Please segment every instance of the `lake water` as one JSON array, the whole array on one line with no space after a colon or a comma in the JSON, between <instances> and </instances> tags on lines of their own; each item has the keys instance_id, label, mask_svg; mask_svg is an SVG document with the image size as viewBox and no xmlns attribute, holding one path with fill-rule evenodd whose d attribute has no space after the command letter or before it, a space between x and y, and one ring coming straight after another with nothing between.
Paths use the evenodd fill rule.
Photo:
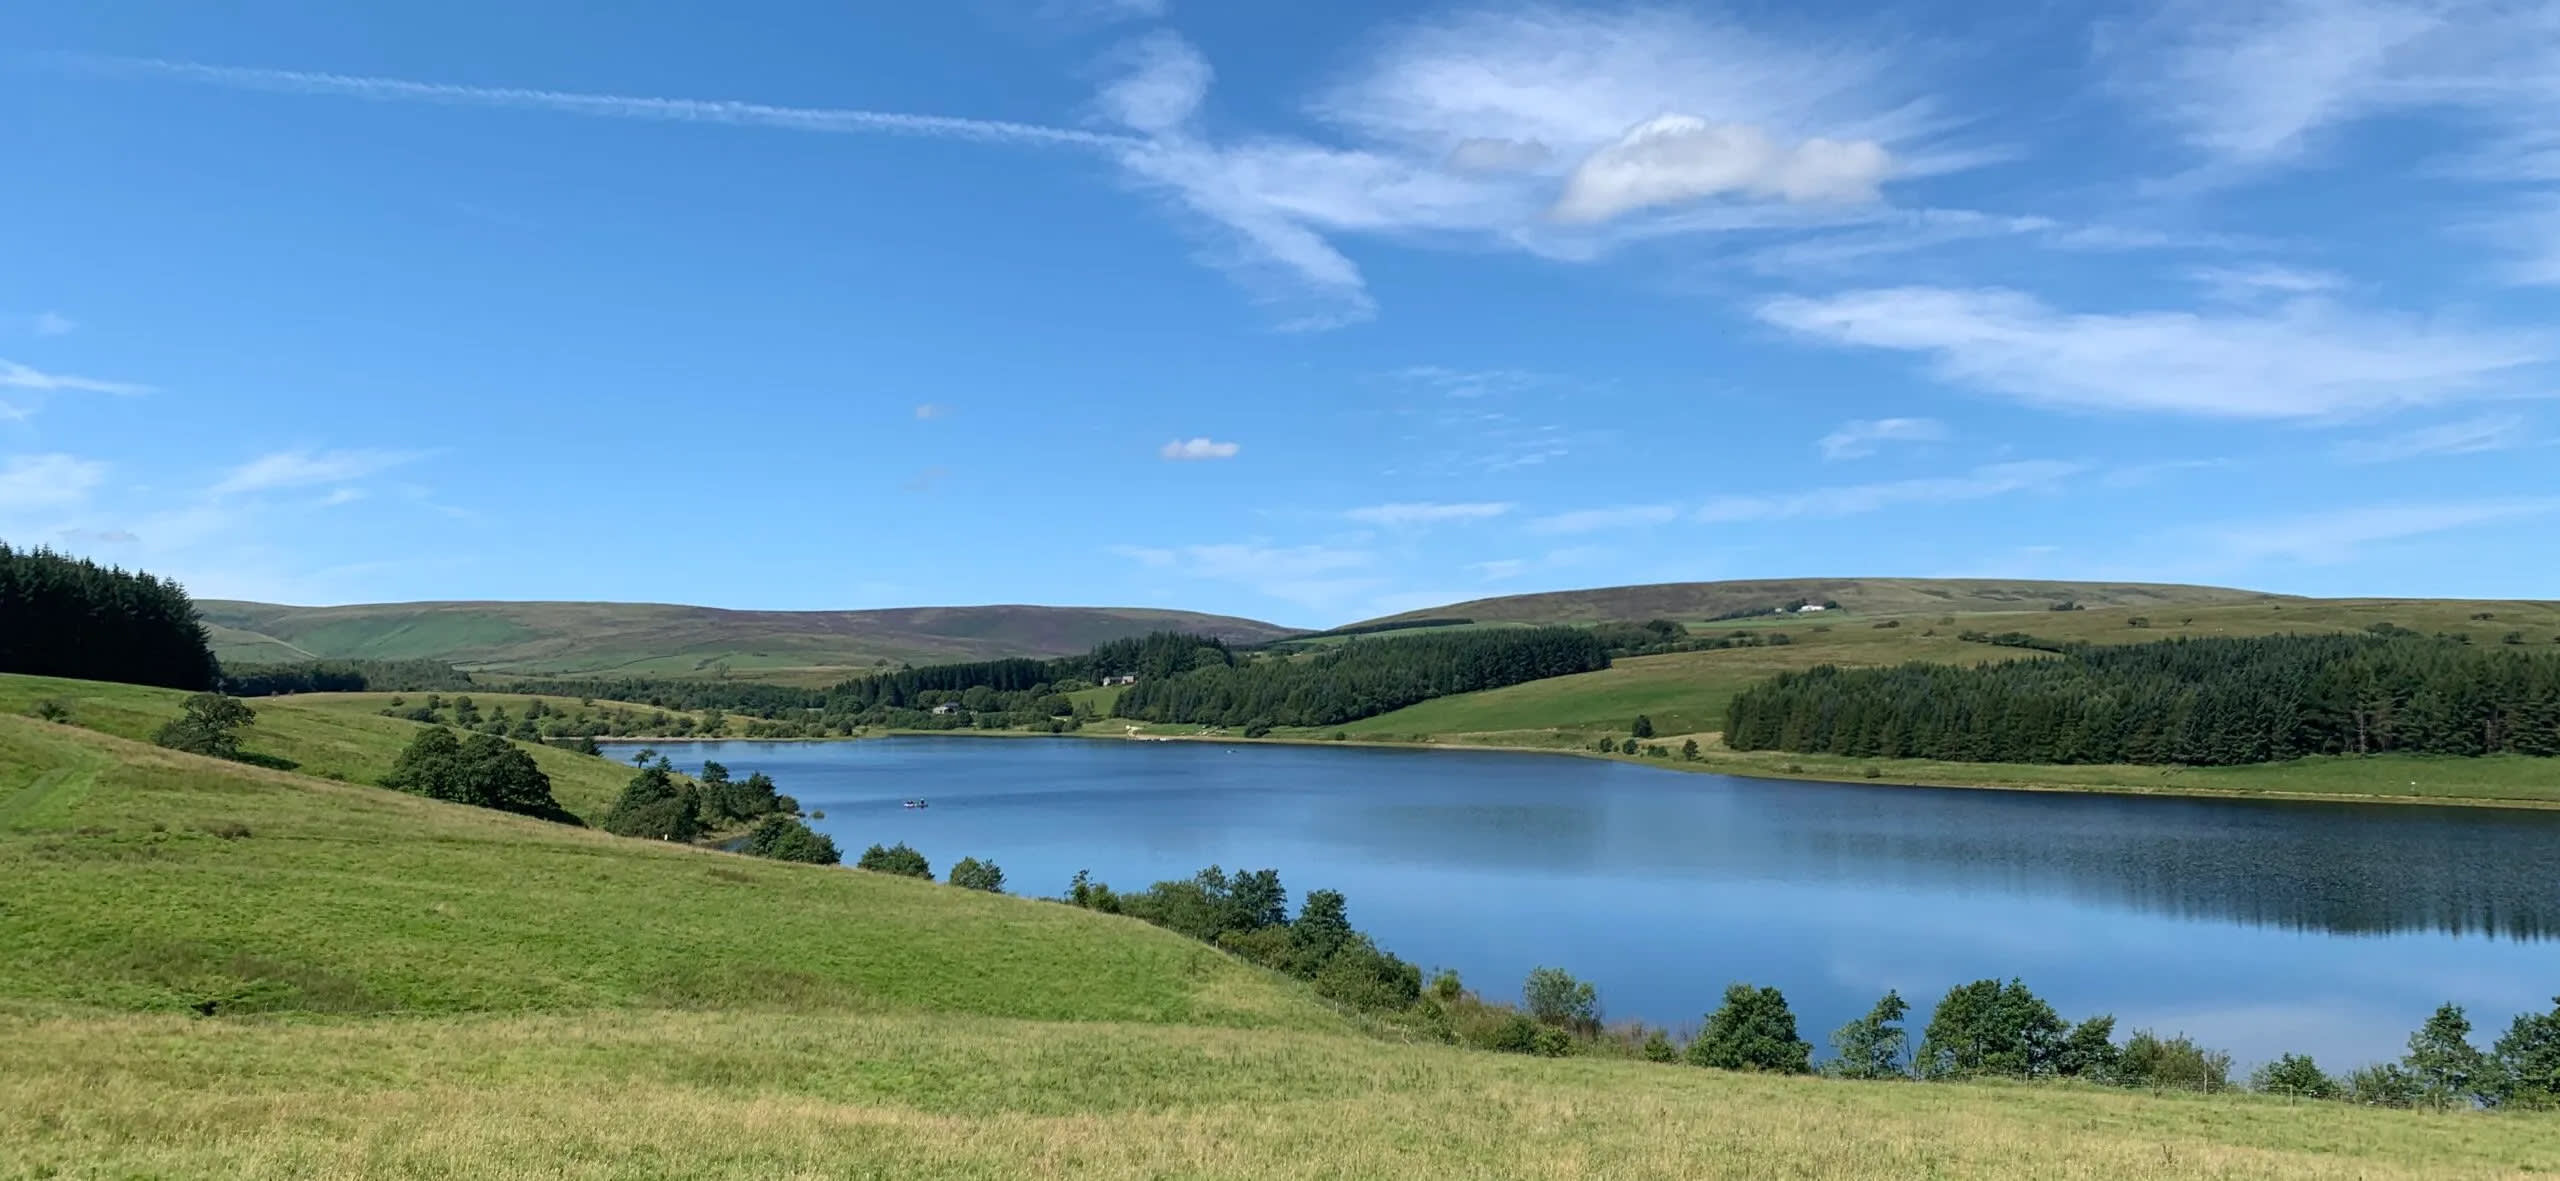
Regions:
<instances>
[{"instance_id":1,"label":"lake water","mask_svg":"<svg viewBox=\"0 0 2560 1181\"><path fill-rule=\"evenodd\" d=\"M2120 1030L2184 1031L2251 1064L2292 1049L2335 1068L2399 1055L2408 1034L2443 1000L2466 1005L2484 1048L2517 1012L2549 1006L2560 979L2560 812L2085 796L1751 780L1564 757L1478 752L1031 739L903 737L850 743L688 743L659 748L690 771L707 759L773 776L852 857L868 844L907 841L942 871L963 855L999 862L1013 893L1058 896L1079 868L1124 891L1210 866L1278 869L1294 900L1313 887L1344 890L1354 924L1424 968L1450 967L1487 995L1511 997L1532 967L1555 964L1597 984L1606 1017L1692 1027L1735 979L1782 987L1815 1045L1891 987L1914 1004L1913 1036L1946 988L1974 978L2019 976L2070 1019L2113 1011Z\"/></svg>"}]
</instances>

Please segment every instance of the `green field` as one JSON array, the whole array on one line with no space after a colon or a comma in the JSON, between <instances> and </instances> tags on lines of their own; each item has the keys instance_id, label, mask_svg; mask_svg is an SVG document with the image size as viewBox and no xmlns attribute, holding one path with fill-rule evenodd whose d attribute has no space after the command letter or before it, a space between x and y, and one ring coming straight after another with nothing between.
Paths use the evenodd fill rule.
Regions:
<instances>
[{"instance_id":1,"label":"green field","mask_svg":"<svg viewBox=\"0 0 2560 1181\"><path fill-rule=\"evenodd\" d=\"M2287 597L2229 588L2169 584L1962 579L1832 578L1656 584L1528 594L1477 600L1403 613L1367 623L1433 618L1466 618L1480 623L1564 623L1641 622L1648 619L1703 620L1725 613L1777 607L1796 601L1837 602L1848 611L1867 614L2038 612L2065 600L2093 608L2119 607L2158 613L2178 607L2285 601Z\"/></svg>"},{"instance_id":2,"label":"green field","mask_svg":"<svg viewBox=\"0 0 2560 1181\"><path fill-rule=\"evenodd\" d=\"M307 695L250 699L257 721L241 734L247 751L305 775L362 784L374 784L391 771L400 752L422 728L418 723L378 716L391 695ZM0 674L0 715L26 715L41 701L54 701L69 709L69 724L144 742L161 724L179 715L187 694L170 689ZM631 768L606 760L537 744L522 744L552 782L554 798L569 812L592 823L609 809L631 777ZM473 700L519 712L527 698L484 693ZM550 699L555 707L576 708L575 700Z\"/></svg>"},{"instance_id":3,"label":"green field","mask_svg":"<svg viewBox=\"0 0 2560 1181\"><path fill-rule=\"evenodd\" d=\"M2431 634L2462 635L2475 645L2502 645L2511 632L2544 647L2560 641L2560 603L2425 600L2287 600L2243 604L1903 616L1853 612L1689 626L1699 634L1786 632L1790 645L1623 658L1608 670L1441 698L1335 728L1353 740L1583 750L1602 737L1624 737L1638 714L1652 719L1660 741L1674 748L1694 737L1705 750L1702 762L1667 765L1731 773L1829 779L1875 778L1896 783L2207 794L2277 794L2543 804L2560 803L2560 763L2522 758L2458 759L2417 757L2315 759L2250 767L2202 768L1968 764L1725 751L1718 740L1732 696L1771 675L1823 665L1880 666L1918 660L1947 663L2046 658L2039 652L1959 640L1958 633L2019 631L2060 642L2129 643L2173 637L2357 631L2385 622ZM1325 730L1292 732L1294 738L1328 737Z\"/></svg>"},{"instance_id":4,"label":"green field","mask_svg":"<svg viewBox=\"0 0 2560 1181\"><path fill-rule=\"evenodd\" d=\"M1002 606L799 612L743 611L659 604L509 602L465 602L306 607L212 600L199 603L220 658L233 664L317 659L436 660L477 672L502 674L695 677L728 675L818 685L897 663L932 664L1019 656L1048 657L1078 654L1108 640L1171 629L1251 643L1290 635L1289 629L1232 617L1153 609Z\"/></svg>"},{"instance_id":5,"label":"green field","mask_svg":"<svg viewBox=\"0 0 2560 1181\"><path fill-rule=\"evenodd\" d=\"M1336 1014L1295 983L1136 921L914 881L655 844L161 750L78 728L0 715L0 1001L0 1177L1155 1177L2442 1178L2522 1175L2560 1170L2560 1136L2547 1116L2422 1114L2241 1096L2177 1097L2069 1086L1851 1083L1732 1074L1603 1058L1535 1059L1389 1041Z\"/></svg>"}]
</instances>

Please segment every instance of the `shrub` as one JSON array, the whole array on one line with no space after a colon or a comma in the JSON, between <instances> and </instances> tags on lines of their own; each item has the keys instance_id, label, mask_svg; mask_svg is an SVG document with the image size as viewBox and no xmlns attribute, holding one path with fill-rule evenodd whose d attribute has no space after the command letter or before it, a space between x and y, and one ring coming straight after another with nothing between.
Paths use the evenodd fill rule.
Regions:
<instances>
[{"instance_id":1,"label":"shrub","mask_svg":"<svg viewBox=\"0 0 2560 1181\"><path fill-rule=\"evenodd\" d=\"M1523 985L1524 1005L1529 1015L1538 1022L1551 1025L1567 1025L1585 1029L1596 1029L1599 1019L1599 1008L1595 987L1590 983L1577 980L1561 968L1539 967L1530 973Z\"/></svg>"},{"instance_id":2,"label":"shrub","mask_svg":"<svg viewBox=\"0 0 2560 1181\"><path fill-rule=\"evenodd\" d=\"M1909 1011L1908 1004L1894 991L1888 991L1868 1014L1837 1029L1830 1038L1836 1054L1831 1070L1842 1077L1861 1079L1900 1077L1904 1072L1903 1060L1909 1039L1901 1023Z\"/></svg>"},{"instance_id":3,"label":"shrub","mask_svg":"<svg viewBox=\"0 0 2560 1181\"><path fill-rule=\"evenodd\" d=\"M1690 1044L1687 1054L1690 1064L1720 1069L1761 1071L1779 1073L1809 1073L1811 1046L1797 1036L1795 1019L1779 989L1738 983L1727 988L1722 1005L1708 1017L1704 1031Z\"/></svg>"},{"instance_id":4,"label":"shrub","mask_svg":"<svg viewBox=\"0 0 2560 1181\"><path fill-rule=\"evenodd\" d=\"M56 698L45 698L36 702L31 709L31 715L41 720L56 723L66 722L72 714L67 704Z\"/></svg>"},{"instance_id":5,"label":"shrub","mask_svg":"<svg viewBox=\"0 0 2560 1181\"><path fill-rule=\"evenodd\" d=\"M1248 739L1258 739L1268 736L1274 728L1270 718L1258 716L1248 721L1243 728L1242 736Z\"/></svg>"},{"instance_id":6,"label":"shrub","mask_svg":"<svg viewBox=\"0 0 2560 1181\"><path fill-rule=\"evenodd\" d=\"M1621 754L1629 756L1637 755L1639 748L1639 742L1634 738L1630 737L1622 741L1619 749Z\"/></svg>"},{"instance_id":7,"label":"shrub","mask_svg":"<svg viewBox=\"0 0 2560 1181\"><path fill-rule=\"evenodd\" d=\"M698 794L688 785L678 783L667 760L661 758L636 773L601 823L602 828L618 835L673 841L690 842L700 835L702 827Z\"/></svg>"},{"instance_id":8,"label":"shrub","mask_svg":"<svg viewBox=\"0 0 2560 1181\"><path fill-rule=\"evenodd\" d=\"M1681 752L1681 756L1684 761L1695 762L1700 760L1701 756L1700 746L1695 739L1689 739L1684 742Z\"/></svg>"},{"instance_id":9,"label":"shrub","mask_svg":"<svg viewBox=\"0 0 2560 1181\"><path fill-rule=\"evenodd\" d=\"M1655 734L1654 724L1648 715L1637 715L1631 727L1631 734L1633 738L1640 740L1653 738Z\"/></svg>"},{"instance_id":10,"label":"shrub","mask_svg":"<svg viewBox=\"0 0 2560 1181\"><path fill-rule=\"evenodd\" d=\"M2553 1010L2545 1014L2525 1013L2517 1015L2507 1033L2494 1044L2493 1057L2504 1088L2503 1100L2519 1106L2541 1108L2560 1106L2560 997L2555 997Z\"/></svg>"},{"instance_id":11,"label":"shrub","mask_svg":"<svg viewBox=\"0 0 2560 1181\"><path fill-rule=\"evenodd\" d=\"M1004 872L995 863L970 857L965 857L951 867L948 878L949 884L963 888L993 893L1003 892Z\"/></svg>"},{"instance_id":12,"label":"shrub","mask_svg":"<svg viewBox=\"0 0 2560 1181\"><path fill-rule=\"evenodd\" d=\"M421 731L399 755L382 785L435 799L547 818L566 818L552 794L550 781L524 750L495 735L475 734L467 741L458 741L453 732L440 726Z\"/></svg>"},{"instance_id":13,"label":"shrub","mask_svg":"<svg viewBox=\"0 0 2560 1181\"><path fill-rule=\"evenodd\" d=\"M1422 984L1419 969L1380 949L1366 936L1355 934L1327 960L1314 976L1313 985L1317 995L1354 1008L1376 1011L1391 1011L1406 1008L1418 1001Z\"/></svg>"},{"instance_id":14,"label":"shrub","mask_svg":"<svg viewBox=\"0 0 2560 1181\"><path fill-rule=\"evenodd\" d=\"M1438 1000L1444 1003L1456 1001L1463 993L1463 985L1458 972L1444 968L1433 977L1430 987L1431 994Z\"/></svg>"},{"instance_id":15,"label":"shrub","mask_svg":"<svg viewBox=\"0 0 2560 1181\"><path fill-rule=\"evenodd\" d=\"M2204 1048L2182 1033L2166 1040L2147 1030L2136 1032L2124 1046L2119 1067L2120 1081L2127 1086L2214 1092L2229 1089L2230 1053Z\"/></svg>"},{"instance_id":16,"label":"shrub","mask_svg":"<svg viewBox=\"0 0 2560 1181\"><path fill-rule=\"evenodd\" d=\"M2309 1056L2286 1053L2273 1062L2265 1064L2252 1074L2250 1085L2252 1089L2264 1093L2319 1099L2335 1098L2339 1093L2338 1084L2324 1073Z\"/></svg>"},{"instance_id":17,"label":"shrub","mask_svg":"<svg viewBox=\"0 0 2560 1181\"><path fill-rule=\"evenodd\" d=\"M2423 1089L2416 1078L2396 1064L2382 1063L2357 1069L2346 1076L2343 1083L2344 1096L2351 1102L2369 1106L2404 1108L2414 1106Z\"/></svg>"},{"instance_id":18,"label":"shrub","mask_svg":"<svg viewBox=\"0 0 2560 1181\"><path fill-rule=\"evenodd\" d=\"M181 715L160 727L153 735L153 742L162 747L205 756L237 760L243 752L237 731L254 724L255 712L238 699L217 693L205 692L192 695L185 700Z\"/></svg>"},{"instance_id":19,"label":"shrub","mask_svg":"<svg viewBox=\"0 0 2560 1181\"><path fill-rule=\"evenodd\" d=\"M1645 1060L1656 1063L1669 1064L1679 1061L1680 1051L1663 1031L1655 1030L1650 1032L1643 1044L1640 1051Z\"/></svg>"},{"instance_id":20,"label":"shrub","mask_svg":"<svg viewBox=\"0 0 2560 1181\"><path fill-rule=\"evenodd\" d=\"M1986 979L1955 987L1940 1001L1924 1034L1916 1064L1923 1077L1942 1078L1982 1075L2038 1076L2053 1072L2066 1027L2050 1006L2013 979L2007 983Z\"/></svg>"},{"instance_id":21,"label":"shrub","mask_svg":"<svg viewBox=\"0 0 2560 1181\"><path fill-rule=\"evenodd\" d=\"M922 854L902 842L896 845L885 847L875 843L864 852L856 862L856 868L876 872L931 880L933 876L928 862Z\"/></svg>"},{"instance_id":22,"label":"shrub","mask_svg":"<svg viewBox=\"0 0 2560 1181\"><path fill-rule=\"evenodd\" d=\"M812 864L835 865L842 863L840 850L830 837L814 831L798 820L782 815L770 815L761 819L739 850L749 855L778 860Z\"/></svg>"}]
</instances>

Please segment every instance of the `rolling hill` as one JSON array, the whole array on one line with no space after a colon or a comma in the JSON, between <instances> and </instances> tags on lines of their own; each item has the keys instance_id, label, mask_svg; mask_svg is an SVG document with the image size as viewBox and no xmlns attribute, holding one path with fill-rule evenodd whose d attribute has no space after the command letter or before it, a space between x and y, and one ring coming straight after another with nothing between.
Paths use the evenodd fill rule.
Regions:
<instances>
[{"instance_id":1,"label":"rolling hill","mask_svg":"<svg viewBox=\"0 0 2560 1181\"><path fill-rule=\"evenodd\" d=\"M1659 584L1528 594L1475 600L1369 620L1361 626L1420 619L1465 618L1484 623L1571 624L1667 619L1689 622L1803 601L1836 601L1846 611L1868 615L1945 614L2039 611L2068 600L2086 607L2148 608L2224 605L2283 600L2287 597L2231 588L2163 584L1980 579L1819 578Z\"/></svg>"},{"instance_id":2,"label":"rolling hill","mask_svg":"<svg viewBox=\"0 0 2560 1181\"><path fill-rule=\"evenodd\" d=\"M198 603L220 657L235 664L315 659L439 660L474 671L535 675L570 674L697 676L727 672L760 678L825 680L885 663L931 664L1015 656L1042 657L1079 654L1104 641L1161 630L1191 631L1245 644L1293 635L1293 630L1247 619L1156 609L1017 606L932 607L816 612L742 611L678 605L562 602L438 602L307 607L207 599Z\"/></svg>"}]
</instances>

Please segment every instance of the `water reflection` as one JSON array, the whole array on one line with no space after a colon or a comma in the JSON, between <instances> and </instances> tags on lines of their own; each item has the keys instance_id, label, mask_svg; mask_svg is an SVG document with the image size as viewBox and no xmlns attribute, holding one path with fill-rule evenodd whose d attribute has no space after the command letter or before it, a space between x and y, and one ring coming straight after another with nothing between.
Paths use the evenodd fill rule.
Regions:
<instances>
[{"instance_id":1,"label":"water reflection","mask_svg":"<svg viewBox=\"0 0 2560 1181\"><path fill-rule=\"evenodd\" d=\"M1553 962L1597 978L1619 1014L1688 1021L1731 978L1783 981L1817 1034L1892 986L1921 997L1973 976L2024 974L2066 1006L2217 1027L2314 1032L2290 1048L2356 1049L2398 1039L2439 1000L2463 999L2484 1029L2560 990L2560 812L2030 794L1744 780L1577 759L1481 753L1109 742L917 738L834 745L725 743L666 748L680 762L762 770L827 818L818 825L850 850L903 838L942 864L965 854L998 859L1019 891L1054 894L1078 868L1125 888L1211 864L1278 867L1294 891L1330 886L1350 893L1355 919L1406 956L1501 981ZM2341 1015L2410 1014L2386 1039ZM2232 1019L2284 997L2289 1020ZM921 794L933 808L903 811L898 801Z\"/></svg>"}]
</instances>

